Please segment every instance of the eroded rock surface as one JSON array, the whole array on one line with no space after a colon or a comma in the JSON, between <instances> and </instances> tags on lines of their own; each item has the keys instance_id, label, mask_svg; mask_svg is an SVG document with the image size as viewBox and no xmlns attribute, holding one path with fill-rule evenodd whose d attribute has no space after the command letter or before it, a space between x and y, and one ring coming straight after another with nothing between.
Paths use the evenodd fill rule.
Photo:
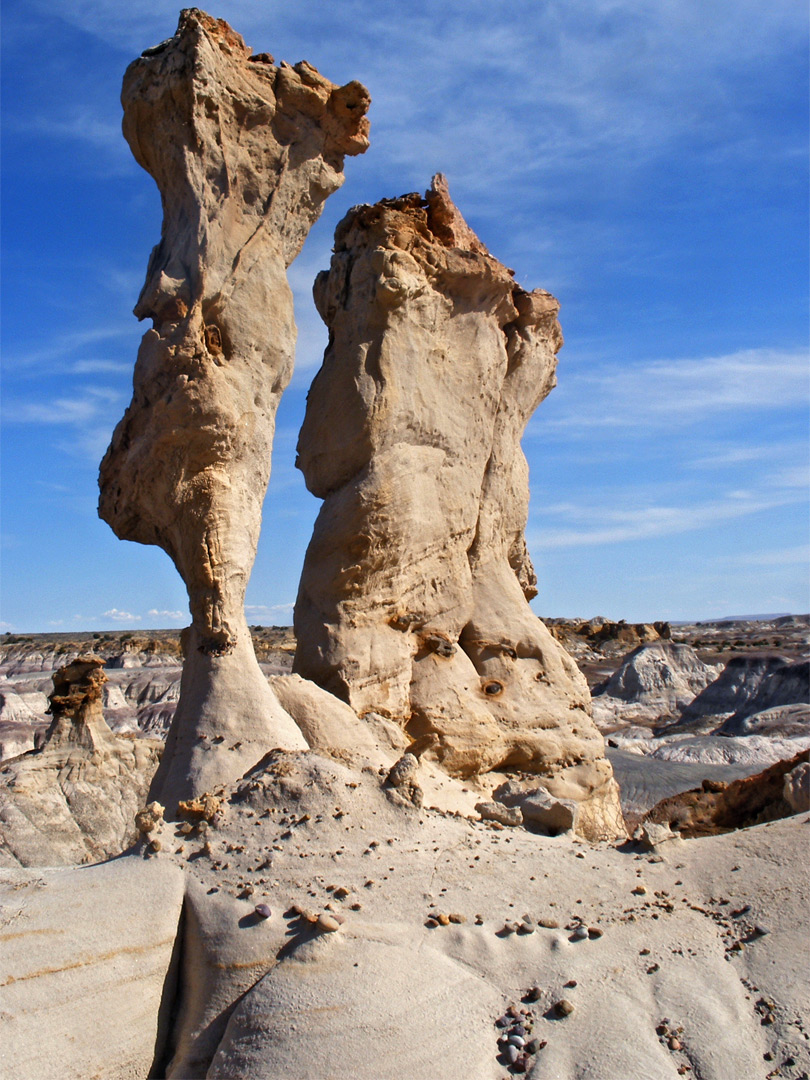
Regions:
<instances>
[{"instance_id":1,"label":"eroded rock surface","mask_svg":"<svg viewBox=\"0 0 810 1080\"><path fill-rule=\"evenodd\" d=\"M437 735L434 755L451 774L466 776L501 767L539 773L554 796L581 801L580 828L588 836L616 835L622 828L615 783L591 718L587 685L576 666L528 606L537 581L523 541L528 509L527 465L519 443L530 414L555 384L555 355L562 342L555 299L543 289L526 293L474 235L451 201L443 178L438 176L428 192L354 208L338 227L331 269L316 278L314 299L331 335L323 365L312 386L299 442L299 463L310 490L324 501L307 554L294 616L298 647L293 669L346 700L360 716L372 712L394 719L414 738Z\"/></svg>"},{"instance_id":2,"label":"eroded rock surface","mask_svg":"<svg viewBox=\"0 0 810 1080\"><path fill-rule=\"evenodd\" d=\"M681 711L718 676L719 669L703 662L691 646L667 640L660 640L639 646L625 657L617 670L605 684L594 691L594 715L602 728L609 728L618 723L637 722L664 722L678 717Z\"/></svg>"},{"instance_id":3,"label":"eroded rock surface","mask_svg":"<svg viewBox=\"0 0 810 1080\"><path fill-rule=\"evenodd\" d=\"M701 788L681 793L661 801L648 814L645 820L670 823L683 837L696 837L716 834L776 820L807 809L809 805L807 795L802 793L802 784L805 788L810 750L803 750L790 759L777 762L760 773L730 782L704 780Z\"/></svg>"},{"instance_id":4,"label":"eroded rock surface","mask_svg":"<svg viewBox=\"0 0 810 1080\"><path fill-rule=\"evenodd\" d=\"M163 748L161 741L116 734L108 728L101 709L106 678L100 657L81 656L55 673L49 708L53 717L42 747L4 763L0 769L0 865L44 866L94 862L119 854L135 840L134 814L144 800Z\"/></svg>"},{"instance_id":5,"label":"eroded rock surface","mask_svg":"<svg viewBox=\"0 0 810 1080\"><path fill-rule=\"evenodd\" d=\"M341 185L344 155L361 154L368 146L368 92L356 81L338 88L306 63L276 66L266 53L254 56L228 24L196 9L183 10L175 37L147 51L127 69L123 84L124 133L137 161L154 177L161 193L164 215L161 242L153 251L135 314L154 323L143 337L135 370L133 400L117 428L101 467L99 512L120 538L164 547L187 584L192 622L184 641L185 663L179 703L153 794L168 805L240 774L271 747L304 748L305 740L269 690L256 661L243 611L245 589L254 559L270 466L276 407L292 372L295 337L292 298L286 275L325 199Z\"/></svg>"},{"instance_id":6,"label":"eroded rock surface","mask_svg":"<svg viewBox=\"0 0 810 1080\"><path fill-rule=\"evenodd\" d=\"M68 1080L102 1076L108 1080L131 1080L156 1075L151 1068L167 1034L168 1009L173 998L173 958L184 893L184 872L176 866L127 858L96 867L49 869L35 873L18 869L0 870L0 939L3 943L3 970L0 976L0 1073L21 1080L59 1077Z\"/></svg>"}]
</instances>

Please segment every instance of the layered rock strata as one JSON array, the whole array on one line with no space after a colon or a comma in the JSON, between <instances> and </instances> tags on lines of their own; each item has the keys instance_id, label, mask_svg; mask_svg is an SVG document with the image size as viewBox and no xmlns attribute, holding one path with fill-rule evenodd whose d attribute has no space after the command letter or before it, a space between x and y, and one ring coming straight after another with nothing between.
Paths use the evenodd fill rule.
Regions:
<instances>
[{"instance_id":1,"label":"layered rock strata","mask_svg":"<svg viewBox=\"0 0 810 1080\"><path fill-rule=\"evenodd\" d=\"M154 323L143 337L135 369L133 397L101 465L99 513L120 538L161 546L170 555L188 587L192 623L184 638L185 662L179 704L153 794L169 806L239 774L272 747L304 748L304 739L271 692L256 662L242 606L254 558L270 467L276 408L292 372L295 336L292 298L286 275L325 199L341 185L344 155L362 154L368 146L368 93L357 81L338 88L306 63L276 66L268 54L253 55L229 25L196 9L183 10L175 37L147 51L127 69L123 85L124 133L137 161L153 176L161 192L164 216L161 241L152 253L135 314Z\"/></svg>"},{"instance_id":2,"label":"layered rock strata","mask_svg":"<svg viewBox=\"0 0 810 1080\"><path fill-rule=\"evenodd\" d=\"M519 443L530 415L555 384L556 353L562 342L555 299L542 289L527 293L479 241L451 201L444 178L437 175L424 199L415 194L353 209L338 227L331 268L315 280L315 301L331 335L322 367L313 383L300 436L298 462L311 492L324 500L307 553L295 613L298 646L293 669L344 699L361 715L373 712L396 720L413 738L436 735L435 756L452 775L467 776L499 768L537 772L553 795L581 802L579 829L588 836L614 836L622 830L617 791L600 737L591 720L587 684L572 660L527 605L537 582L523 539L528 510L527 464Z\"/></svg>"}]
</instances>

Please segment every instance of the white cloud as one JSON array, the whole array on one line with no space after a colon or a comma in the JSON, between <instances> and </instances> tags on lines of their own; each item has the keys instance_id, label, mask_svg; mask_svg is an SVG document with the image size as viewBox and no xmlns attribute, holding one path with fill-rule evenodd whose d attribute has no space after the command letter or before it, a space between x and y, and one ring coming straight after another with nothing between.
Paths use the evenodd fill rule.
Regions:
<instances>
[{"instance_id":1,"label":"white cloud","mask_svg":"<svg viewBox=\"0 0 810 1080\"><path fill-rule=\"evenodd\" d=\"M141 621L141 616L114 608L113 608L103 613L103 617L112 619L117 622L136 622Z\"/></svg>"},{"instance_id":2,"label":"white cloud","mask_svg":"<svg viewBox=\"0 0 810 1080\"><path fill-rule=\"evenodd\" d=\"M758 552L741 555L729 556L728 561L737 565L766 567L773 566L792 566L796 565L810 568L810 545L805 544L796 546L763 552Z\"/></svg>"},{"instance_id":3,"label":"white cloud","mask_svg":"<svg viewBox=\"0 0 810 1080\"><path fill-rule=\"evenodd\" d=\"M733 491L718 499L685 505L651 505L633 508L566 505L555 507L556 514L572 523L568 528L534 528L528 538L530 547L545 548L564 548L619 543L670 536L713 527L722 522L805 501L803 497L788 493L767 495ZM631 498L633 492L627 491L627 497Z\"/></svg>"},{"instance_id":4,"label":"white cloud","mask_svg":"<svg viewBox=\"0 0 810 1080\"><path fill-rule=\"evenodd\" d=\"M86 349L99 343L119 339L137 337L141 332L134 320L129 320L126 324L110 325L72 331L63 331L57 336L37 347L27 348L23 351L17 352L12 348L7 351L6 358L7 362L15 367L27 367L37 365L49 364L55 361L61 362L77 351Z\"/></svg>"},{"instance_id":5,"label":"white cloud","mask_svg":"<svg viewBox=\"0 0 810 1080\"><path fill-rule=\"evenodd\" d=\"M121 395L118 391L97 387L87 387L83 393L71 397L65 396L46 402L23 401L6 403L4 410L6 423L62 424L85 426L100 415L121 402Z\"/></svg>"},{"instance_id":6,"label":"white cloud","mask_svg":"<svg viewBox=\"0 0 810 1080\"><path fill-rule=\"evenodd\" d=\"M97 374L127 374L131 372L134 364L134 360L117 360L90 359L77 361L67 367L67 373L76 375Z\"/></svg>"},{"instance_id":7,"label":"white cloud","mask_svg":"<svg viewBox=\"0 0 810 1080\"><path fill-rule=\"evenodd\" d=\"M257 616L270 616L280 614L291 614L294 608L294 602L269 606L265 605L245 605L245 609L246 615L254 617Z\"/></svg>"},{"instance_id":8,"label":"white cloud","mask_svg":"<svg viewBox=\"0 0 810 1080\"><path fill-rule=\"evenodd\" d=\"M148 616L155 617L162 617L174 620L182 620L187 618L188 614L178 610L164 610L150 609L147 613Z\"/></svg>"},{"instance_id":9,"label":"white cloud","mask_svg":"<svg viewBox=\"0 0 810 1080\"><path fill-rule=\"evenodd\" d=\"M569 371L538 420L531 422L527 435L547 437L557 432L586 437L596 428L615 428L626 432L698 424L719 413L772 410L793 410L806 406L810 393L807 350L749 349L726 355L696 359L658 360L635 364L603 366L586 371ZM740 462L753 452L734 448Z\"/></svg>"}]
</instances>

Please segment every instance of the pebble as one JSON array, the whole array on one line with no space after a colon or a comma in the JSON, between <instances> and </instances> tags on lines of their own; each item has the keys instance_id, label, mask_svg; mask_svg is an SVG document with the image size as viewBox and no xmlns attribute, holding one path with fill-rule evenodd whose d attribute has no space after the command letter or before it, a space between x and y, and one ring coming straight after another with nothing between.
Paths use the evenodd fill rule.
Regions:
<instances>
[{"instance_id":1,"label":"pebble","mask_svg":"<svg viewBox=\"0 0 810 1080\"><path fill-rule=\"evenodd\" d=\"M556 1002L554 1008L558 1016L563 1017L568 1016L574 1012L575 1006L567 999L563 998Z\"/></svg>"},{"instance_id":2,"label":"pebble","mask_svg":"<svg viewBox=\"0 0 810 1080\"><path fill-rule=\"evenodd\" d=\"M263 903L256 905L254 909L255 913L259 918L264 919L270 918L272 913L270 907Z\"/></svg>"},{"instance_id":3,"label":"pebble","mask_svg":"<svg viewBox=\"0 0 810 1080\"><path fill-rule=\"evenodd\" d=\"M466 922L466 918L463 914L457 913L450 913L448 917L450 923L457 924L462 924Z\"/></svg>"},{"instance_id":4,"label":"pebble","mask_svg":"<svg viewBox=\"0 0 810 1080\"><path fill-rule=\"evenodd\" d=\"M538 919L538 925L544 928L551 929L558 929L560 925L558 921L548 918Z\"/></svg>"},{"instance_id":5,"label":"pebble","mask_svg":"<svg viewBox=\"0 0 810 1080\"><path fill-rule=\"evenodd\" d=\"M527 1000L531 1002L535 1002L539 1000L542 995L542 991L540 987L534 986L528 990L526 996Z\"/></svg>"},{"instance_id":6,"label":"pebble","mask_svg":"<svg viewBox=\"0 0 810 1080\"><path fill-rule=\"evenodd\" d=\"M508 1043L518 1048L523 1048L525 1044L525 1040L523 1036L518 1034L511 1034L508 1038Z\"/></svg>"},{"instance_id":7,"label":"pebble","mask_svg":"<svg viewBox=\"0 0 810 1080\"><path fill-rule=\"evenodd\" d=\"M593 939L597 939L602 937L604 932L600 927L589 927L587 931L589 938Z\"/></svg>"},{"instance_id":8,"label":"pebble","mask_svg":"<svg viewBox=\"0 0 810 1080\"><path fill-rule=\"evenodd\" d=\"M534 1038L525 1046L525 1050L528 1054L535 1055L546 1045L546 1041Z\"/></svg>"},{"instance_id":9,"label":"pebble","mask_svg":"<svg viewBox=\"0 0 810 1080\"><path fill-rule=\"evenodd\" d=\"M505 1053L510 1064L514 1064L517 1060L520 1054L519 1049L515 1046L510 1044L506 1046Z\"/></svg>"},{"instance_id":10,"label":"pebble","mask_svg":"<svg viewBox=\"0 0 810 1080\"><path fill-rule=\"evenodd\" d=\"M632 891L633 894L638 895L646 895L647 891L646 887L643 885L637 885Z\"/></svg>"},{"instance_id":11,"label":"pebble","mask_svg":"<svg viewBox=\"0 0 810 1080\"><path fill-rule=\"evenodd\" d=\"M496 1026L503 1028L509 1025L510 1019L508 1016L505 1015L498 1018L495 1022Z\"/></svg>"},{"instance_id":12,"label":"pebble","mask_svg":"<svg viewBox=\"0 0 810 1080\"><path fill-rule=\"evenodd\" d=\"M451 921L449 916L443 913L434 916L440 925L445 926L449 925L450 921Z\"/></svg>"},{"instance_id":13,"label":"pebble","mask_svg":"<svg viewBox=\"0 0 810 1080\"><path fill-rule=\"evenodd\" d=\"M340 924L334 916L323 913L318 916L317 923L317 927L324 932L330 933L338 931L340 927Z\"/></svg>"},{"instance_id":14,"label":"pebble","mask_svg":"<svg viewBox=\"0 0 810 1080\"><path fill-rule=\"evenodd\" d=\"M524 916L520 925L518 928L518 932L522 934L530 934L534 933L536 929L536 925L533 919L526 915Z\"/></svg>"},{"instance_id":15,"label":"pebble","mask_svg":"<svg viewBox=\"0 0 810 1080\"><path fill-rule=\"evenodd\" d=\"M587 927L581 925L575 928L571 936L575 940L586 940L589 936L589 932Z\"/></svg>"},{"instance_id":16,"label":"pebble","mask_svg":"<svg viewBox=\"0 0 810 1080\"><path fill-rule=\"evenodd\" d=\"M522 1038L526 1035L526 1030L521 1024L517 1024L512 1028L511 1035L515 1037Z\"/></svg>"}]
</instances>

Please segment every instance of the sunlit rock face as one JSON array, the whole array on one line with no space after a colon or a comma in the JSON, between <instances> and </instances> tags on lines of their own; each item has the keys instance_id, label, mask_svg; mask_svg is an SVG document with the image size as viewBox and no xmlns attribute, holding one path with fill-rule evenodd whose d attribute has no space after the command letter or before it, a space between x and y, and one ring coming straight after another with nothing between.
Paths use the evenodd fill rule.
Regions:
<instances>
[{"instance_id":1,"label":"sunlit rock face","mask_svg":"<svg viewBox=\"0 0 810 1080\"><path fill-rule=\"evenodd\" d=\"M294 616L298 647L293 669L343 698L360 714L375 712L394 719L414 737L435 736L433 752L446 770L461 777L499 768L537 772L553 795L579 802L578 830L589 836L617 836L623 829L615 781L591 715L587 684L572 660L528 606L537 582L523 539L528 510L528 468L519 443L529 417L555 384L556 353L562 343L555 298L541 289L526 293L479 241L451 201L443 176L435 177L429 192L354 208L338 227L331 268L316 279L314 299L331 335L322 366L312 385L299 441L299 463L310 491L324 500L307 554Z\"/></svg>"},{"instance_id":2,"label":"sunlit rock face","mask_svg":"<svg viewBox=\"0 0 810 1080\"><path fill-rule=\"evenodd\" d=\"M297 727L279 705L257 666L243 611L245 590L254 560L270 467L276 408L292 371L296 332L287 271L328 196L341 186L344 155L362 154L368 145L368 92L357 82L338 88L306 63L276 66L268 54L254 55L227 23L190 8L182 12L175 37L147 51L128 68L123 84L124 134L138 162L153 176L161 192L164 216L161 241L153 251L135 314L153 322L142 341L135 369L133 397L101 465L99 513L120 538L161 546L172 558L188 588L192 623L184 640L185 664L179 703L153 793L168 805L239 775L271 747L301 748L306 745Z\"/></svg>"}]
</instances>

